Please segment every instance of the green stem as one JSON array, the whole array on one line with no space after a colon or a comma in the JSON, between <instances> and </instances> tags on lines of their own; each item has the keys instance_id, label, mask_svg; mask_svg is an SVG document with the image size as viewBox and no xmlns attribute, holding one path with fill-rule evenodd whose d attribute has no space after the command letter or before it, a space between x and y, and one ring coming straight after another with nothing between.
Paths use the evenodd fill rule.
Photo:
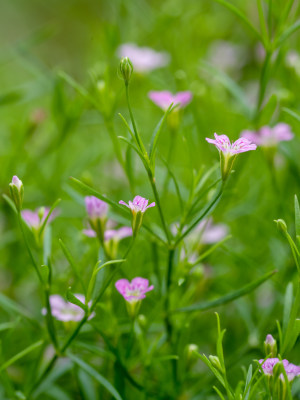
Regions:
<instances>
[{"instance_id":1,"label":"green stem","mask_svg":"<svg viewBox=\"0 0 300 400\"><path fill-rule=\"evenodd\" d=\"M198 224L209 212L218 201L222 195L224 188L224 183L222 183L221 187L217 194L213 200L207 207L203 212L190 226L179 238L175 241L174 248L195 228Z\"/></svg>"},{"instance_id":2,"label":"green stem","mask_svg":"<svg viewBox=\"0 0 300 400\"><path fill-rule=\"evenodd\" d=\"M153 192L156 202L156 206L157 206L162 224L164 230L166 235L166 238L169 246L171 243L170 236L164 217L160 201L159 195L157 190L154 176L152 174L151 169L147 170L149 179Z\"/></svg>"},{"instance_id":3,"label":"green stem","mask_svg":"<svg viewBox=\"0 0 300 400\"><path fill-rule=\"evenodd\" d=\"M142 142L137 129L134 117L132 111L129 98L129 85L127 84L125 84L126 97L128 109L129 111L130 117L135 135L137 141L141 151L144 153L145 149Z\"/></svg>"},{"instance_id":4,"label":"green stem","mask_svg":"<svg viewBox=\"0 0 300 400\"><path fill-rule=\"evenodd\" d=\"M260 80L259 91L257 104L255 117L258 119L260 110L261 107L263 102L267 86L268 80L268 72L272 55L272 51L268 49L266 49L266 55L263 66L261 71Z\"/></svg>"}]
</instances>

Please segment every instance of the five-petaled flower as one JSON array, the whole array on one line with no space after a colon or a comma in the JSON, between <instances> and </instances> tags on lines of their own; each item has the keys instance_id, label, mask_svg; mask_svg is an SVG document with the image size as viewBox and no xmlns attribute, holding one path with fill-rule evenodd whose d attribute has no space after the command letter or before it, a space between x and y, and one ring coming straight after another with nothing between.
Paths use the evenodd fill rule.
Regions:
<instances>
[{"instance_id":1,"label":"five-petaled flower","mask_svg":"<svg viewBox=\"0 0 300 400\"><path fill-rule=\"evenodd\" d=\"M172 92L166 91L151 91L148 93L148 97L159 107L163 110L166 111L173 102L174 106L178 104L178 108L182 108L186 106L191 102L192 98L192 94L190 91L186 91L178 92L175 94L170 93Z\"/></svg>"},{"instance_id":2,"label":"five-petaled flower","mask_svg":"<svg viewBox=\"0 0 300 400\"><path fill-rule=\"evenodd\" d=\"M289 125L285 123L278 123L273 127L265 126L261 127L258 131L254 131L246 130L242 131L241 136L249 140L254 143L263 147L276 147L280 141L288 141L292 140L294 136Z\"/></svg>"},{"instance_id":3,"label":"five-petaled flower","mask_svg":"<svg viewBox=\"0 0 300 400\"><path fill-rule=\"evenodd\" d=\"M143 214L144 214L147 209L155 206L155 202L152 202L152 203L148 205L148 200L140 196L135 196L132 202L130 200L128 204L121 200L120 199L119 204L125 205L127 207L131 210L132 214L132 226L133 236L137 236L136 235L142 223Z\"/></svg>"},{"instance_id":4,"label":"five-petaled flower","mask_svg":"<svg viewBox=\"0 0 300 400\"><path fill-rule=\"evenodd\" d=\"M223 182L227 179L231 171L235 158L237 154L257 149L257 145L252 142L246 138L242 137L235 141L236 142L231 143L229 139L226 135L219 135L215 133L215 139L206 138L207 142L211 143L215 145L219 151L220 155L221 169Z\"/></svg>"},{"instance_id":5,"label":"five-petaled flower","mask_svg":"<svg viewBox=\"0 0 300 400\"><path fill-rule=\"evenodd\" d=\"M50 209L49 207L40 207L34 211L27 209L23 210L21 213L23 219L30 228L34 231L38 231L41 227L47 217L49 213ZM47 222L49 223L50 222L58 215L58 211L53 211L49 217Z\"/></svg>"}]
</instances>

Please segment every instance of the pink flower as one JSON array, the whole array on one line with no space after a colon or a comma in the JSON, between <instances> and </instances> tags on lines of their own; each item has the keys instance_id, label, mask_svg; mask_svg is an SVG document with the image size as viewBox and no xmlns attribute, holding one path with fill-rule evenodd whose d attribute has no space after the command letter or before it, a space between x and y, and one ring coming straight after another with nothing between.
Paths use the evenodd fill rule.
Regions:
<instances>
[{"instance_id":1,"label":"pink flower","mask_svg":"<svg viewBox=\"0 0 300 400\"><path fill-rule=\"evenodd\" d=\"M42 207L32 211L27 209L22 211L21 214L23 219L30 228L37 230L41 227L48 214L51 208L47 207ZM50 222L58 215L58 211L54 210L51 214L48 220L48 222Z\"/></svg>"},{"instance_id":2,"label":"pink flower","mask_svg":"<svg viewBox=\"0 0 300 400\"><path fill-rule=\"evenodd\" d=\"M66 301L59 295L51 295L49 300L50 300L51 311L53 316L58 320L66 322L73 321L79 321L83 318L85 313L83 309L76 305ZM80 294L75 294L78 300L85 304L85 297ZM43 315L47 315L47 310L44 308L42 311ZM93 312L89 318L90 319L96 315ZM89 306L92 305L90 301Z\"/></svg>"},{"instance_id":3,"label":"pink flower","mask_svg":"<svg viewBox=\"0 0 300 400\"><path fill-rule=\"evenodd\" d=\"M293 139L294 135L291 131L290 125L283 123L279 123L272 128L268 126L264 126L257 131L253 131L247 130L242 131L241 135L245 138L258 145L266 147L273 147L277 146L279 142L284 141L289 141Z\"/></svg>"},{"instance_id":4,"label":"pink flower","mask_svg":"<svg viewBox=\"0 0 300 400\"><path fill-rule=\"evenodd\" d=\"M159 107L163 110L166 111L171 104L173 103L173 105L179 104L179 108L183 108L184 107L190 103L192 99L192 93L189 91L178 92L175 94L170 93L172 92L166 91L151 91L148 93L148 97Z\"/></svg>"},{"instance_id":5,"label":"pink flower","mask_svg":"<svg viewBox=\"0 0 300 400\"><path fill-rule=\"evenodd\" d=\"M229 139L226 135L217 135L215 132L214 137L215 135L215 141L214 139L206 138L207 142L214 144L218 149L218 150L223 152L224 154L229 156L233 156L240 153L246 152L251 150L255 150L257 148L256 144L254 144L249 140L246 138L242 137L237 140L231 144L230 140Z\"/></svg>"},{"instance_id":6,"label":"pink flower","mask_svg":"<svg viewBox=\"0 0 300 400\"><path fill-rule=\"evenodd\" d=\"M212 220L210 217L209 219L205 219L201 221L198 225L195 230L195 233L198 234L200 233L200 242L203 244L211 244L216 243L222 240L228 233L228 229L227 225L223 224L213 224Z\"/></svg>"},{"instance_id":7,"label":"pink flower","mask_svg":"<svg viewBox=\"0 0 300 400\"><path fill-rule=\"evenodd\" d=\"M128 43L120 46L118 50L118 57L128 57L132 63L136 71L141 72L147 72L161 67L165 67L170 61L170 57L168 53L164 52L157 52L151 48L145 47L138 47L136 44Z\"/></svg>"},{"instance_id":8,"label":"pink flower","mask_svg":"<svg viewBox=\"0 0 300 400\"><path fill-rule=\"evenodd\" d=\"M146 279L140 277L136 277L130 282L126 279L121 279L116 282L115 285L116 288L119 292L124 298L127 302L134 303L145 298L146 296L145 294L149 291L153 290L154 286L153 285L149 286L149 281Z\"/></svg>"},{"instance_id":9,"label":"pink flower","mask_svg":"<svg viewBox=\"0 0 300 400\"><path fill-rule=\"evenodd\" d=\"M107 241L112 240L119 241L127 237L132 236L132 228L128 227L122 227L118 229L110 229L105 231L104 234L104 240ZM84 229L83 232L86 236L91 237L97 237L97 235L95 231L91 228L89 229Z\"/></svg>"},{"instance_id":10,"label":"pink flower","mask_svg":"<svg viewBox=\"0 0 300 400\"><path fill-rule=\"evenodd\" d=\"M148 203L149 200L148 200L140 196L135 196L132 203L130 200L128 205L127 203L126 203L122 200L119 201L119 204L125 205L126 207L130 208L133 214L135 214L139 212L144 213L148 208L153 207L155 206L155 202L152 202L149 206Z\"/></svg>"},{"instance_id":11,"label":"pink flower","mask_svg":"<svg viewBox=\"0 0 300 400\"><path fill-rule=\"evenodd\" d=\"M86 196L85 199L86 209L90 219L93 220L100 219L104 217L106 217L108 210L108 204L103 201L93 196Z\"/></svg>"},{"instance_id":12,"label":"pink flower","mask_svg":"<svg viewBox=\"0 0 300 400\"><path fill-rule=\"evenodd\" d=\"M12 179L12 181L10 185L16 186L16 188L20 191L23 184L21 180L15 175L14 175Z\"/></svg>"},{"instance_id":13,"label":"pink flower","mask_svg":"<svg viewBox=\"0 0 300 400\"><path fill-rule=\"evenodd\" d=\"M287 375L289 381L292 381L296 376L300 376L300 366L297 366L289 362L288 360L284 359L282 362L284 368ZM269 358L264 361L263 359L259 360L259 362L262 366L263 370L266 375L271 376L273 375L273 369L276 364L281 361L277 358ZM283 374L280 374L280 379L284 380L284 378Z\"/></svg>"}]
</instances>

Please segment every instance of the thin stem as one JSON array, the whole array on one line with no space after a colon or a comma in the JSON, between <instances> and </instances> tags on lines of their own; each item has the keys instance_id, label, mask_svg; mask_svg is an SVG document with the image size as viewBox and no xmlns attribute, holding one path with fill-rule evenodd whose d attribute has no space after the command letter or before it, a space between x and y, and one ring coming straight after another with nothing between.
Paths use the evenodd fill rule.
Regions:
<instances>
[{"instance_id":1,"label":"thin stem","mask_svg":"<svg viewBox=\"0 0 300 400\"><path fill-rule=\"evenodd\" d=\"M181 236L175 241L174 248L195 228L198 224L209 212L218 201L222 195L224 188L224 184L223 182L217 194L213 200L207 207L203 212Z\"/></svg>"},{"instance_id":2,"label":"thin stem","mask_svg":"<svg viewBox=\"0 0 300 400\"><path fill-rule=\"evenodd\" d=\"M130 117L135 135L135 136L140 148L144 154L144 147L139 136L135 121L132 111L129 98L129 85L127 84L125 84L126 97L128 109L129 111Z\"/></svg>"},{"instance_id":3,"label":"thin stem","mask_svg":"<svg viewBox=\"0 0 300 400\"><path fill-rule=\"evenodd\" d=\"M150 170L148 170L148 175L153 192L156 202L156 206L157 206L162 224L163 228L165 232L167 241L170 246L171 241L170 240L170 235L166 224L161 206L159 195L156 186L155 179Z\"/></svg>"},{"instance_id":4,"label":"thin stem","mask_svg":"<svg viewBox=\"0 0 300 400\"><path fill-rule=\"evenodd\" d=\"M266 49L266 55L262 69L260 79L259 91L257 105L255 117L258 118L260 110L261 107L264 99L265 94L268 81L268 72L272 55L272 51L268 49Z\"/></svg>"}]
</instances>

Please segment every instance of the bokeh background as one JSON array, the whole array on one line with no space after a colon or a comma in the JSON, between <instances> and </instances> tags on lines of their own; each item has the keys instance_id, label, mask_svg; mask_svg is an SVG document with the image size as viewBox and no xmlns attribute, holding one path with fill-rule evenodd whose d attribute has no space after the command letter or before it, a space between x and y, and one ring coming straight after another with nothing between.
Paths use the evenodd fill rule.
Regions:
<instances>
[{"instance_id":1,"label":"bokeh background","mask_svg":"<svg viewBox=\"0 0 300 400\"><path fill-rule=\"evenodd\" d=\"M240 156L223 198L214 212L214 220L228 225L232 239L214 253L200 269L184 278L198 289L191 301L212 299L239 287L273 269L279 272L254 293L218 310L227 333L225 337L225 349L231 380L236 381L242 375L240 367L262 357L262 344L267 332L276 335L276 320L282 320L282 304L286 285L295 275L296 270L288 246L276 228L275 219L282 218L287 222L290 232L294 233L294 194L300 195L299 122L284 109L299 110L300 73L299 34L292 35L274 56L264 104L272 97L273 107L265 107L257 119L253 119L252 110L256 107L264 50L250 30L223 6L211 0L122 1L70 0L64 1L12 0L1 2L0 29L0 192L8 195L8 184L15 173L25 184L25 207L34 209L42 205L51 205L57 198L61 198L60 215L52 224L52 253L55 292L64 295L70 285L76 290L77 284L58 244L58 238L62 238L78 261L85 276L89 274L97 256L97 244L84 237L82 233L85 211L83 197L74 190L69 182L70 175L78 178L114 200L131 198L130 188L115 156L103 114L90 105L61 75L66 73L89 91L95 90L95 81L104 80L107 90L107 104L113 103L113 123L117 135L127 136L126 129L118 115L119 111L127 118L124 84L118 75L118 47L127 42L170 53L171 60L169 66L144 74L134 73L130 87L132 107L144 140L147 144L162 113L147 97L149 90L191 90L194 101L182 112L172 165L186 200L193 170L207 169L218 162L218 153L204 140L215 132L227 134L231 139L237 139L242 130L283 122L289 123L296 137L290 142L280 144L276 156L275 168L271 169L262 149ZM21 238L14 215L5 201L0 199L0 291L29 310L41 320L41 295ZM213 354L215 346L215 318L212 311L190 315L185 321L179 316L175 318L175 325L187 324L182 344L197 343L201 353ZM130 257L127 272L130 277L145 276L155 281L153 269L153 244L144 231ZM8 358L29 344L34 331L21 321L17 333L3 334L3 341L11 344L4 349L4 359ZM107 327L109 333L126 322L125 305L117 296L100 312L103 324L114 319ZM210 399L213 377L200 362L195 366L191 381L198 398ZM180 216L175 189L170 184L170 190L162 200L169 224L177 222ZM148 198L153 198L142 164L134 158L136 192ZM234 4L242 10L255 26L259 26L256 4L253 0L234 0ZM159 142L159 155L166 158L172 135L166 127ZM32 360L28 359L13 371L15 381L20 384L26 380L26 367ZM154 293L143 305L142 312L147 316L160 296ZM157 186L161 189L165 175L164 163L157 161ZM285 0L273 2L273 25L278 20ZM159 267L163 275L166 270L165 253L159 249ZM159 224L158 210L151 210L145 220ZM291 23L299 17L299 5L296 1L290 17ZM0 313L1 322L14 317L2 309ZM299 363L299 341L292 356L294 362ZM154 320L153 337L163 328ZM178 269L174 278L179 279L183 273ZM127 148L121 143L122 152Z\"/></svg>"}]
</instances>

